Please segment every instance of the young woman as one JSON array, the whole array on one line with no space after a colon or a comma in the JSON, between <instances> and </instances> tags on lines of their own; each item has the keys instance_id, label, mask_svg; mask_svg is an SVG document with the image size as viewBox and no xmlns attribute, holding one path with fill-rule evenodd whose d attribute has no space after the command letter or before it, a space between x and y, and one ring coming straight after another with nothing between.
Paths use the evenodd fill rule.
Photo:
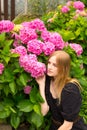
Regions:
<instances>
[{"instance_id":1,"label":"young woman","mask_svg":"<svg viewBox=\"0 0 87 130\"><path fill-rule=\"evenodd\" d=\"M36 80L39 85L39 87L40 93L44 100L44 103L41 104L41 111L43 115L46 115L49 110L51 111L52 115L52 122L50 128L50 130L87 130L87 125L85 125L81 117L79 117L79 113L82 100L81 96L80 89L81 88L79 83L76 79L72 79L69 74L70 72L70 56L64 51L56 51L52 54L51 54L48 60L47 69L47 73L46 77L45 75L36 79Z\"/></svg>"}]
</instances>

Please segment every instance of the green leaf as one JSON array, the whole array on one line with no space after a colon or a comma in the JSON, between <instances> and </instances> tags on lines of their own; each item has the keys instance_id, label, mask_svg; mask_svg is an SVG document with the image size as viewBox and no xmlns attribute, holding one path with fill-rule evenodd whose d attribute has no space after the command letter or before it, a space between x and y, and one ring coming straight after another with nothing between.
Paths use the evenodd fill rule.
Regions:
<instances>
[{"instance_id":1,"label":"green leaf","mask_svg":"<svg viewBox=\"0 0 87 130\"><path fill-rule=\"evenodd\" d=\"M41 95L40 94L40 93L35 85L32 89L32 90L29 96L30 96L30 100L31 102L36 104L38 102L44 102L44 101Z\"/></svg>"},{"instance_id":2,"label":"green leaf","mask_svg":"<svg viewBox=\"0 0 87 130\"><path fill-rule=\"evenodd\" d=\"M12 114L11 117L11 124L15 129L19 126L20 122L20 118L15 114Z\"/></svg>"},{"instance_id":3,"label":"green leaf","mask_svg":"<svg viewBox=\"0 0 87 130\"><path fill-rule=\"evenodd\" d=\"M61 30L60 33L65 41L67 41L75 39L75 36L73 32L71 31L65 30Z\"/></svg>"},{"instance_id":4,"label":"green leaf","mask_svg":"<svg viewBox=\"0 0 87 130\"><path fill-rule=\"evenodd\" d=\"M19 102L18 106L17 106L20 110L21 111L25 112L29 112L33 110L33 104L28 100L21 100L23 101Z\"/></svg>"},{"instance_id":5,"label":"green leaf","mask_svg":"<svg viewBox=\"0 0 87 130\"><path fill-rule=\"evenodd\" d=\"M40 94L40 92L38 92L36 96L37 96L37 101L43 103L44 101L44 100Z\"/></svg>"},{"instance_id":6,"label":"green leaf","mask_svg":"<svg viewBox=\"0 0 87 130\"><path fill-rule=\"evenodd\" d=\"M3 110L4 111L0 111L0 118L2 119L6 118L10 116L11 111L8 109L7 111Z\"/></svg>"},{"instance_id":7,"label":"green leaf","mask_svg":"<svg viewBox=\"0 0 87 130\"><path fill-rule=\"evenodd\" d=\"M9 60L10 62L10 57L8 56L3 56L3 58L8 65Z\"/></svg>"},{"instance_id":8,"label":"green leaf","mask_svg":"<svg viewBox=\"0 0 87 130\"><path fill-rule=\"evenodd\" d=\"M20 55L16 53L12 53L11 56L11 57L15 57L14 58L21 56Z\"/></svg>"},{"instance_id":9,"label":"green leaf","mask_svg":"<svg viewBox=\"0 0 87 130\"><path fill-rule=\"evenodd\" d=\"M3 92L4 92L7 97L10 92L9 86L5 84L4 85Z\"/></svg>"},{"instance_id":10,"label":"green leaf","mask_svg":"<svg viewBox=\"0 0 87 130\"><path fill-rule=\"evenodd\" d=\"M26 86L29 78L26 73L22 73L19 78L22 84L22 85Z\"/></svg>"},{"instance_id":11,"label":"green leaf","mask_svg":"<svg viewBox=\"0 0 87 130\"><path fill-rule=\"evenodd\" d=\"M4 82L10 82L14 80L14 76L12 70L12 68L8 68L10 67L6 68L5 67L4 74Z\"/></svg>"},{"instance_id":12,"label":"green leaf","mask_svg":"<svg viewBox=\"0 0 87 130\"><path fill-rule=\"evenodd\" d=\"M5 39L5 33L1 33L3 34L0 34L0 45Z\"/></svg>"},{"instance_id":13,"label":"green leaf","mask_svg":"<svg viewBox=\"0 0 87 130\"><path fill-rule=\"evenodd\" d=\"M41 109L40 104L36 104L36 106L35 104L33 108L34 110L37 114L41 115Z\"/></svg>"},{"instance_id":14,"label":"green leaf","mask_svg":"<svg viewBox=\"0 0 87 130\"><path fill-rule=\"evenodd\" d=\"M16 92L16 85L14 81L12 82L10 82L9 85L11 91L14 95Z\"/></svg>"},{"instance_id":15,"label":"green leaf","mask_svg":"<svg viewBox=\"0 0 87 130\"><path fill-rule=\"evenodd\" d=\"M11 45L13 40L9 40L7 41L6 39L5 43L5 47L4 45L2 54L6 55L10 54L10 43Z\"/></svg>"},{"instance_id":16,"label":"green leaf","mask_svg":"<svg viewBox=\"0 0 87 130\"><path fill-rule=\"evenodd\" d=\"M38 92L37 88L35 87L33 87L31 92L30 93L30 101L33 103L37 103L37 99L36 95Z\"/></svg>"},{"instance_id":17,"label":"green leaf","mask_svg":"<svg viewBox=\"0 0 87 130\"><path fill-rule=\"evenodd\" d=\"M16 111L11 107L8 108L14 113L16 113Z\"/></svg>"},{"instance_id":18,"label":"green leaf","mask_svg":"<svg viewBox=\"0 0 87 130\"><path fill-rule=\"evenodd\" d=\"M81 27L80 29L79 27L75 32L76 36L79 36L82 31Z\"/></svg>"},{"instance_id":19,"label":"green leaf","mask_svg":"<svg viewBox=\"0 0 87 130\"><path fill-rule=\"evenodd\" d=\"M33 112L29 114L31 116L28 116L28 121L32 123L37 127L35 128L38 128L42 125L43 121L43 116L36 114L38 113Z\"/></svg>"},{"instance_id":20,"label":"green leaf","mask_svg":"<svg viewBox=\"0 0 87 130\"><path fill-rule=\"evenodd\" d=\"M0 103L0 118L3 119L9 117L11 112L10 109L1 102Z\"/></svg>"}]
</instances>

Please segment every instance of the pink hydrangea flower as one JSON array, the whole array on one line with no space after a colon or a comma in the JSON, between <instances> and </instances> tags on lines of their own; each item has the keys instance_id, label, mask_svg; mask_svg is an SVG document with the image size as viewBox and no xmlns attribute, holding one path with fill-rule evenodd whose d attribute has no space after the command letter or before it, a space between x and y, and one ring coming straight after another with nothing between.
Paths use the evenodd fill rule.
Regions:
<instances>
[{"instance_id":1,"label":"pink hydrangea flower","mask_svg":"<svg viewBox=\"0 0 87 130\"><path fill-rule=\"evenodd\" d=\"M40 62L35 62L37 63L33 64L33 67L31 71L31 76L35 78L37 78L44 75L45 72L46 74L46 68L45 64Z\"/></svg>"},{"instance_id":2,"label":"pink hydrangea flower","mask_svg":"<svg viewBox=\"0 0 87 130\"><path fill-rule=\"evenodd\" d=\"M77 56L80 56L82 54L83 50L82 46L79 44L73 43L71 43L69 44L72 49L76 52Z\"/></svg>"},{"instance_id":3,"label":"pink hydrangea flower","mask_svg":"<svg viewBox=\"0 0 87 130\"><path fill-rule=\"evenodd\" d=\"M25 86L24 89L24 93L26 94L30 94L30 93L32 89L32 87L30 86Z\"/></svg>"},{"instance_id":4,"label":"pink hydrangea flower","mask_svg":"<svg viewBox=\"0 0 87 130\"><path fill-rule=\"evenodd\" d=\"M46 30L41 33L41 37L45 42L49 41L50 33L50 32Z\"/></svg>"},{"instance_id":5,"label":"pink hydrangea flower","mask_svg":"<svg viewBox=\"0 0 87 130\"><path fill-rule=\"evenodd\" d=\"M83 2L79 1L75 1L73 4L73 6L74 8L79 10L83 10L85 6Z\"/></svg>"},{"instance_id":6,"label":"pink hydrangea flower","mask_svg":"<svg viewBox=\"0 0 87 130\"><path fill-rule=\"evenodd\" d=\"M37 61L37 58L35 54L30 54L28 55L21 55L19 59L19 63L21 67L23 67L26 72L31 73L31 71L33 68L33 63L34 65Z\"/></svg>"},{"instance_id":7,"label":"pink hydrangea flower","mask_svg":"<svg viewBox=\"0 0 87 130\"><path fill-rule=\"evenodd\" d=\"M14 27L14 23L13 23L9 20L3 20L1 21L0 22L0 33L5 32L10 32Z\"/></svg>"},{"instance_id":8,"label":"pink hydrangea flower","mask_svg":"<svg viewBox=\"0 0 87 130\"><path fill-rule=\"evenodd\" d=\"M55 51L55 45L53 43L49 42L45 42L43 45L43 51L45 55L49 55L53 52Z\"/></svg>"},{"instance_id":9,"label":"pink hydrangea flower","mask_svg":"<svg viewBox=\"0 0 87 130\"><path fill-rule=\"evenodd\" d=\"M64 13L70 12L68 11L70 10L69 7L65 6L64 6L61 8L61 12Z\"/></svg>"},{"instance_id":10,"label":"pink hydrangea flower","mask_svg":"<svg viewBox=\"0 0 87 130\"><path fill-rule=\"evenodd\" d=\"M19 46L14 49L11 49L12 54L13 53L16 53L22 55L26 55L27 53L27 51L25 47L23 46Z\"/></svg>"},{"instance_id":11,"label":"pink hydrangea flower","mask_svg":"<svg viewBox=\"0 0 87 130\"><path fill-rule=\"evenodd\" d=\"M43 75L46 71L46 68L44 63L38 62L34 54L30 54L32 55L24 55L26 56L21 55L19 59L19 63L21 67L23 67L26 72L30 73L32 77L36 78Z\"/></svg>"},{"instance_id":12,"label":"pink hydrangea flower","mask_svg":"<svg viewBox=\"0 0 87 130\"><path fill-rule=\"evenodd\" d=\"M1 62L0 64L0 76L2 74L4 69L4 66Z\"/></svg>"},{"instance_id":13,"label":"pink hydrangea flower","mask_svg":"<svg viewBox=\"0 0 87 130\"><path fill-rule=\"evenodd\" d=\"M25 27L27 28L22 28L20 31L19 37L20 35L20 40L24 43L22 44L27 44L28 42L29 41L34 39L38 39L36 38L38 37L34 29L32 29Z\"/></svg>"},{"instance_id":14,"label":"pink hydrangea flower","mask_svg":"<svg viewBox=\"0 0 87 130\"><path fill-rule=\"evenodd\" d=\"M60 50L64 48L64 42L60 34L56 32L52 33L50 33L49 42L51 42L56 46L54 47L58 50Z\"/></svg>"},{"instance_id":15,"label":"pink hydrangea flower","mask_svg":"<svg viewBox=\"0 0 87 130\"><path fill-rule=\"evenodd\" d=\"M37 39L33 40L32 40L28 42L27 47L28 52L31 52L37 55L40 55L42 53L42 49L43 43L39 40L35 40Z\"/></svg>"},{"instance_id":16,"label":"pink hydrangea flower","mask_svg":"<svg viewBox=\"0 0 87 130\"><path fill-rule=\"evenodd\" d=\"M41 31L46 30L44 23L44 22L37 18L37 19L34 20L30 22L24 22L22 25L26 27L30 28Z\"/></svg>"}]
</instances>

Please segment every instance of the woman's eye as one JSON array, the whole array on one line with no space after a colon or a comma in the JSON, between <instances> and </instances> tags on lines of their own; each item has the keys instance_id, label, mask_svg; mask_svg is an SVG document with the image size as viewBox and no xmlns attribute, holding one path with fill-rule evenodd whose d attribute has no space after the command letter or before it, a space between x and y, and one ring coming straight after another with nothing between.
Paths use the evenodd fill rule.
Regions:
<instances>
[{"instance_id":1,"label":"woman's eye","mask_svg":"<svg viewBox=\"0 0 87 130\"><path fill-rule=\"evenodd\" d=\"M55 67L57 67L57 65L55 64L52 65Z\"/></svg>"}]
</instances>

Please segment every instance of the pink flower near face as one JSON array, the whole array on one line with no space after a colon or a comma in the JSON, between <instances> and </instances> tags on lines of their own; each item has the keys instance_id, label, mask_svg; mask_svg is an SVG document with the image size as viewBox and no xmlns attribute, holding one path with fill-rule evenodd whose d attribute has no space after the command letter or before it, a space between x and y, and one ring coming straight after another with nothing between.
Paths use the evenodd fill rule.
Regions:
<instances>
[{"instance_id":1,"label":"pink flower near face","mask_svg":"<svg viewBox=\"0 0 87 130\"><path fill-rule=\"evenodd\" d=\"M49 40L48 41L53 43L54 44L56 49L59 50L63 49L64 47L64 42L61 35L58 33L56 32L52 33L54 32L50 33Z\"/></svg>"},{"instance_id":2,"label":"pink flower near face","mask_svg":"<svg viewBox=\"0 0 87 130\"><path fill-rule=\"evenodd\" d=\"M42 76L43 76L46 71L46 67L44 63L38 62L37 62L33 64L33 67L31 71L31 76L35 78Z\"/></svg>"},{"instance_id":3,"label":"pink flower near face","mask_svg":"<svg viewBox=\"0 0 87 130\"><path fill-rule=\"evenodd\" d=\"M1 75L4 69L4 66L1 62L0 64L0 75Z\"/></svg>"},{"instance_id":4,"label":"pink flower near face","mask_svg":"<svg viewBox=\"0 0 87 130\"><path fill-rule=\"evenodd\" d=\"M30 94L32 87L30 86L25 86L24 89L24 93L26 94Z\"/></svg>"},{"instance_id":5,"label":"pink flower near face","mask_svg":"<svg viewBox=\"0 0 87 130\"><path fill-rule=\"evenodd\" d=\"M33 68L33 63L34 65L37 61L37 58L35 54L30 54L28 55L21 55L19 59L19 63L21 67L23 67L26 72L31 73L31 72Z\"/></svg>"},{"instance_id":6,"label":"pink flower near face","mask_svg":"<svg viewBox=\"0 0 87 130\"><path fill-rule=\"evenodd\" d=\"M77 56L80 56L82 54L83 50L83 49L80 44L72 43L69 44L72 49L76 52Z\"/></svg>"},{"instance_id":7,"label":"pink flower near face","mask_svg":"<svg viewBox=\"0 0 87 130\"><path fill-rule=\"evenodd\" d=\"M55 45L53 43L49 42L45 42L43 45L43 51L45 55L49 55L53 52L55 51Z\"/></svg>"},{"instance_id":8,"label":"pink flower near face","mask_svg":"<svg viewBox=\"0 0 87 130\"><path fill-rule=\"evenodd\" d=\"M63 6L61 10L62 13L66 13L69 12L70 8L69 10L69 7L65 6Z\"/></svg>"}]
</instances>

